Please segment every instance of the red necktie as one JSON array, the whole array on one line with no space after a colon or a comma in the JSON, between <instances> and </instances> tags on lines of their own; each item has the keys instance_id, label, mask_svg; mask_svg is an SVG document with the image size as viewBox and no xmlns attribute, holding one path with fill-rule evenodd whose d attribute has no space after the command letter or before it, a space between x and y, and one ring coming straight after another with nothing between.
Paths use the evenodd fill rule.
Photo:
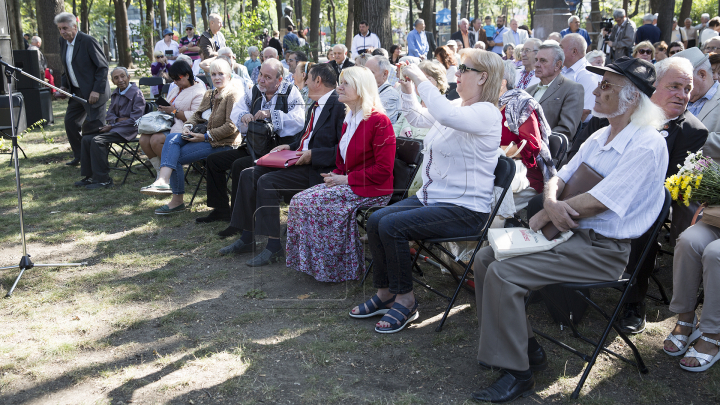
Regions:
<instances>
[{"instance_id":1,"label":"red necktie","mask_svg":"<svg viewBox=\"0 0 720 405\"><path fill-rule=\"evenodd\" d=\"M304 142L310 135L312 131L314 122L314 115L318 106L319 106L318 102L315 102L312 107L312 110L309 121L308 126L301 140L298 148L297 151L302 151Z\"/></svg>"}]
</instances>

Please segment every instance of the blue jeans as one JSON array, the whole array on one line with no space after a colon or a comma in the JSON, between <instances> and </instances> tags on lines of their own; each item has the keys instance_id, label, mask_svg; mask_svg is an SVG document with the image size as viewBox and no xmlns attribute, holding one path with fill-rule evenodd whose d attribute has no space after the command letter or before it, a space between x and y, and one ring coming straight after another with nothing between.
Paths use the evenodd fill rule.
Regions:
<instances>
[{"instance_id":1,"label":"blue jeans","mask_svg":"<svg viewBox=\"0 0 720 405\"><path fill-rule=\"evenodd\" d=\"M181 133L172 133L167 137L163 147L161 161L161 167L168 167L173 169L170 179L170 184L174 194L184 194L184 188L185 184L184 179L183 165L191 163L205 158L212 153L231 149L231 146L225 146L213 148L210 143L204 142L189 142L181 138Z\"/></svg>"},{"instance_id":2,"label":"blue jeans","mask_svg":"<svg viewBox=\"0 0 720 405\"><path fill-rule=\"evenodd\" d=\"M388 288L392 294L403 294L411 292L413 288L412 273L412 258L407 241L444 237L459 237L479 234L487 221L489 214L475 212L463 207L452 204L441 203L424 206L415 195L373 213L367 222L367 231L370 250L373 258L373 279L375 288Z\"/></svg>"}]
</instances>

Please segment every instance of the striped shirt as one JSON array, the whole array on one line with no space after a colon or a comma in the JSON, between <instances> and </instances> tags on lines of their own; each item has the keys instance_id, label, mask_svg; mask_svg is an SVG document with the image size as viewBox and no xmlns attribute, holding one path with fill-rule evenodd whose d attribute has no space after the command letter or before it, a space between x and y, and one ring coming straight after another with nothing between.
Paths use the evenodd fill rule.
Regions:
<instances>
[{"instance_id":1,"label":"striped shirt","mask_svg":"<svg viewBox=\"0 0 720 405\"><path fill-rule=\"evenodd\" d=\"M557 174L566 184L583 161L603 176L603 180L588 192L591 195L609 209L593 217L580 219L578 229L591 229L605 237L619 239L632 239L641 236L652 226L660 212L664 201L664 182L669 159L666 143L658 131L650 127L639 127L631 122L606 146L611 128L609 126L595 132L580 148L579 152Z\"/></svg>"}]
</instances>

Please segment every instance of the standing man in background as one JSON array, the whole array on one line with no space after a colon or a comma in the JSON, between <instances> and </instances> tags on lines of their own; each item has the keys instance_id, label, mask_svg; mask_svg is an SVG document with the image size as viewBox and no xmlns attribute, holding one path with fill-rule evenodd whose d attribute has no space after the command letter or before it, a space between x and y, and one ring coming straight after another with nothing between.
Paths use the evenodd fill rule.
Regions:
<instances>
[{"instance_id":1,"label":"standing man in background","mask_svg":"<svg viewBox=\"0 0 720 405\"><path fill-rule=\"evenodd\" d=\"M562 30L560 33L563 38L567 35L573 33L579 34L585 39L588 46L586 52L592 51L592 42L586 29L580 28L580 19L577 15L572 15L568 20L568 28Z\"/></svg>"},{"instance_id":2,"label":"standing man in background","mask_svg":"<svg viewBox=\"0 0 720 405\"><path fill-rule=\"evenodd\" d=\"M351 57L353 61L359 54L367 52L370 48L376 49L382 47L378 36L370 31L367 21L362 20L359 24L359 33L353 37L351 48Z\"/></svg>"},{"instance_id":3,"label":"standing man in background","mask_svg":"<svg viewBox=\"0 0 720 405\"><path fill-rule=\"evenodd\" d=\"M502 56L504 43L502 42L504 34L509 30L504 26L505 22L505 15L497 16L496 23L497 21L497 27L494 33L487 43L492 47L492 51L501 56Z\"/></svg>"},{"instance_id":4,"label":"standing man in background","mask_svg":"<svg viewBox=\"0 0 720 405\"><path fill-rule=\"evenodd\" d=\"M510 43L516 46L524 44L528 37L528 33L526 30L518 28L518 22L514 19L510 19L510 29L506 31L503 37L503 43L506 44Z\"/></svg>"},{"instance_id":5,"label":"standing man in background","mask_svg":"<svg viewBox=\"0 0 720 405\"><path fill-rule=\"evenodd\" d=\"M623 56L631 57L635 35L635 27L631 21L626 17L626 13L624 9L616 9L613 13L613 17L616 23L613 27L610 34L610 40L605 43L612 48L610 63Z\"/></svg>"},{"instance_id":6,"label":"standing man in background","mask_svg":"<svg viewBox=\"0 0 720 405\"><path fill-rule=\"evenodd\" d=\"M299 48L300 44L298 36L293 32L294 27L291 25L286 26L287 32L283 38L283 55L289 51L294 47Z\"/></svg>"},{"instance_id":7,"label":"standing man in background","mask_svg":"<svg viewBox=\"0 0 720 405\"><path fill-rule=\"evenodd\" d=\"M417 19L414 24L415 30L412 31L407 35L408 51L407 55L417 57L424 60L429 50L429 46L426 35L424 31L425 27L425 23L423 19Z\"/></svg>"},{"instance_id":8,"label":"standing man in background","mask_svg":"<svg viewBox=\"0 0 720 405\"><path fill-rule=\"evenodd\" d=\"M473 48L476 41L475 39L475 35L468 30L469 26L469 21L463 17L458 24L459 30L451 35L451 39L458 41L462 44L460 49L467 48Z\"/></svg>"},{"instance_id":9,"label":"standing man in background","mask_svg":"<svg viewBox=\"0 0 720 405\"><path fill-rule=\"evenodd\" d=\"M200 50L202 60L218 56L217 51L221 48L226 46L224 35L220 31L223 25L223 21L220 15L216 13L211 13L208 17L209 30L202 34L198 43Z\"/></svg>"},{"instance_id":10,"label":"standing man in background","mask_svg":"<svg viewBox=\"0 0 720 405\"><path fill-rule=\"evenodd\" d=\"M54 21L60 32L60 54L63 67L61 86L70 93L75 94L88 101L83 103L71 98L68 102L65 118L65 129L73 154L73 160L65 164L71 166L78 166L80 162L81 144L82 137L80 131L84 121L96 121L105 122L106 114L105 105L110 96L110 88L108 80L108 64L103 51L98 42L92 37L79 31L77 25L77 17L71 13L63 12L54 17Z\"/></svg>"},{"instance_id":11,"label":"standing man in background","mask_svg":"<svg viewBox=\"0 0 720 405\"><path fill-rule=\"evenodd\" d=\"M195 60L201 60L200 52L200 48L198 44L200 40L200 36L194 33L194 26L191 24L187 24L185 30L186 32L186 36L180 39L180 45L179 52L190 57L193 61L193 65Z\"/></svg>"}]
</instances>

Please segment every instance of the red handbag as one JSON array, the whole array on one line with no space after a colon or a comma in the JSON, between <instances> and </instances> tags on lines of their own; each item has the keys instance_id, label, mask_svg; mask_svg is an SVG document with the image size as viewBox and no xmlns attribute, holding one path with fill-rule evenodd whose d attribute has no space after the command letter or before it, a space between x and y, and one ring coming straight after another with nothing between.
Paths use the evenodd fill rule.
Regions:
<instances>
[{"instance_id":1,"label":"red handbag","mask_svg":"<svg viewBox=\"0 0 720 405\"><path fill-rule=\"evenodd\" d=\"M268 153L257 160L256 165L261 166L275 168L286 168L295 165L295 164L302 154L303 153L293 150L284 150L276 152Z\"/></svg>"}]
</instances>

